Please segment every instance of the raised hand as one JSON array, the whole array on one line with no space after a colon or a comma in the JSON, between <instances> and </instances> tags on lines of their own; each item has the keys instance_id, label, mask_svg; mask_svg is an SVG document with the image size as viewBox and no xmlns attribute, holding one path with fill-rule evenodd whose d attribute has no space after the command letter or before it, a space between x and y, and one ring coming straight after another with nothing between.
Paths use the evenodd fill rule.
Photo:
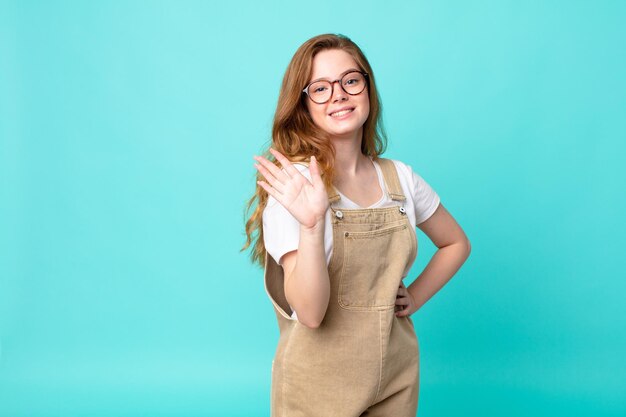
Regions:
<instances>
[{"instance_id":1,"label":"raised hand","mask_svg":"<svg viewBox=\"0 0 626 417\"><path fill-rule=\"evenodd\" d=\"M317 160L312 155L309 167L312 181L310 181L296 169L284 155L270 147L271 152L281 164L285 171L281 170L272 162L261 156L253 157L261 164L254 164L257 170L262 174L266 181L256 181L263 188L292 214L303 227L313 228L323 220L329 205L328 196L320 172Z\"/></svg>"}]
</instances>

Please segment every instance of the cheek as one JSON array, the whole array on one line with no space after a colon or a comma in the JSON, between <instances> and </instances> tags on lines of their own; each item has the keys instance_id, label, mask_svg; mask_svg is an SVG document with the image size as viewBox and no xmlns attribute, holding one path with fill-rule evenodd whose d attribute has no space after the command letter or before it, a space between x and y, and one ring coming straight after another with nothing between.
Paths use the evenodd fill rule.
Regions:
<instances>
[{"instance_id":1,"label":"cheek","mask_svg":"<svg viewBox=\"0 0 626 417\"><path fill-rule=\"evenodd\" d=\"M369 103L369 99L366 99L363 104L363 115L366 120L369 116L370 108Z\"/></svg>"},{"instance_id":2,"label":"cheek","mask_svg":"<svg viewBox=\"0 0 626 417\"><path fill-rule=\"evenodd\" d=\"M369 92L367 88L366 88L361 95L358 96L359 100L359 105L362 109L362 113L366 119L369 115L370 109L370 103Z\"/></svg>"},{"instance_id":3,"label":"cheek","mask_svg":"<svg viewBox=\"0 0 626 417\"><path fill-rule=\"evenodd\" d=\"M324 120L325 113L325 109L315 106L308 106L309 113L311 117L316 124L318 124Z\"/></svg>"}]
</instances>

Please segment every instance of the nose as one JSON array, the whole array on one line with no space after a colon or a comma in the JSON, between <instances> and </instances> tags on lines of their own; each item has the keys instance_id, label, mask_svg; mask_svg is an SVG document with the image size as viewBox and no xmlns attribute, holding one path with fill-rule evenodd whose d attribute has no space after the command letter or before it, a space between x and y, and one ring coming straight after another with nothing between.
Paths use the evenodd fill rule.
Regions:
<instances>
[{"instance_id":1,"label":"nose","mask_svg":"<svg viewBox=\"0 0 626 417\"><path fill-rule=\"evenodd\" d=\"M334 102L345 100L347 99L347 94L343 89L341 85L341 80L337 80L332 83L332 86L333 84L331 101ZM336 87L335 83L337 83Z\"/></svg>"}]
</instances>

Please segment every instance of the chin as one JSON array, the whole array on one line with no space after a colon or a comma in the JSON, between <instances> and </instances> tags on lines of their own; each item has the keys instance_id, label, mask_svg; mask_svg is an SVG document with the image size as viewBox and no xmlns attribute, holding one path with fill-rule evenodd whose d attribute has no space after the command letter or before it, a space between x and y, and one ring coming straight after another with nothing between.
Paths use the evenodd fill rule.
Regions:
<instances>
[{"instance_id":1,"label":"chin","mask_svg":"<svg viewBox=\"0 0 626 417\"><path fill-rule=\"evenodd\" d=\"M360 129L357 128L355 129L326 129L326 132L333 136L346 136L351 135L355 133Z\"/></svg>"},{"instance_id":2,"label":"chin","mask_svg":"<svg viewBox=\"0 0 626 417\"><path fill-rule=\"evenodd\" d=\"M364 126L364 122L359 124L352 124L344 126L327 126L326 131L333 135L348 135L356 132Z\"/></svg>"}]
</instances>

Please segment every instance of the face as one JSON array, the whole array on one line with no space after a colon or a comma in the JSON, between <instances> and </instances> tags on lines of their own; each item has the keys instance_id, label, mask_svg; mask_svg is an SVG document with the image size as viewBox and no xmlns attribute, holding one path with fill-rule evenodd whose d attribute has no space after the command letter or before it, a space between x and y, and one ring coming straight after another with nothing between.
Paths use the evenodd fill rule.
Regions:
<instances>
[{"instance_id":1,"label":"face","mask_svg":"<svg viewBox=\"0 0 626 417\"><path fill-rule=\"evenodd\" d=\"M332 97L325 103L319 105L307 97L306 101L308 110L315 124L335 138L354 138L360 141L362 134L362 127L369 114L369 96L367 87L357 95L349 95L341 87L337 81L332 88ZM312 75L309 82L321 79L329 81L340 79L347 71L360 69L356 62L349 53L342 50L333 49L320 51L313 59Z\"/></svg>"}]
</instances>

